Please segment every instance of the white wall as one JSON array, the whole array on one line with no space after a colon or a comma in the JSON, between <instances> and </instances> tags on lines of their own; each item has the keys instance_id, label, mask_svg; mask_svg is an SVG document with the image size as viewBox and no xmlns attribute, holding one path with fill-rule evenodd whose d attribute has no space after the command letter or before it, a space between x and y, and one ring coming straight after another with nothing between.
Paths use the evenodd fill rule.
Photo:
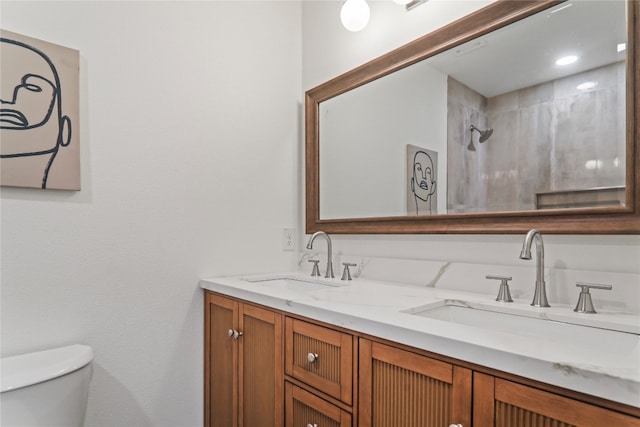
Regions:
<instances>
[{"instance_id":1,"label":"white wall","mask_svg":"<svg viewBox=\"0 0 640 427\"><path fill-rule=\"evenodd\" d=\"M321 103L319 112L320 118L320 216L325 219L376 216L401 216L415 213L415 200L409 196L411 204L407 205L407 194L411 193L408 176L413 176L413 166L407 164L407 144L438 152L436 184L446 189L447 167L447 76L427 63L422 62ZM437 194L437 206L442 213L446 210L446 190Z\"/></svg>"},{"instance_id":2,"label":"white wall","mask_svg":"<svg viewBox=\"0 0 640 427\"><path fill-rule=\"evenodd\" d=\"M82 192L63 192L2 188L2 254L1 339L3 356L77 342L91 344L96 354L87 415L87 426L202 426L202 294L197 281L206 276L289 270L294 266L293 252L281 252L282 228L296 226L297 194L296 167L301 109L300 2L14 2L2 0L1 28L79 49L81 61L81 133Z\"/></svg>"},{"instance_id":3,"label":"white wall","mask_svg":"<svg viewBox=\"0 0 640 427\"><path fill-rule=\"evenodd\" d=\"M342 27L339 18L341 2L303 2L302 84L303 90L307 90L387 52L490 3L490 0L431 0L409 12L390 1L371 1L371 18L369 24L362 32L350 33ZM534 262L518 260L523 237L518 235L474 235L344 236L334 235L334 254L397 258L421 259L526 266L534 270ZM544 237L546 266L558 269L639 273L640 269L640 236L577 236L550 235ZM299 226L304 227L304 193L300 192ZM298 164L304 165L302 156Z\"/></svg>"}]
</instances>

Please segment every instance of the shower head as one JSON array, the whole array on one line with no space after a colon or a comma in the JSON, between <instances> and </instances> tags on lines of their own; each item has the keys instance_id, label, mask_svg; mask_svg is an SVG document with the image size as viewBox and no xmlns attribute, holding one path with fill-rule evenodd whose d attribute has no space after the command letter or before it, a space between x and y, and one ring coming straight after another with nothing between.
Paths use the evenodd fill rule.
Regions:
<instances>
[{"instance_id":1,"label":"shower head","mask_svg":"<svg viewBox=\"0 0 640 427\"><path fill-rule=\"evenodd\" d=\"M489 128L485 130L481 130L476 127L473 125L471 125L469 130L474 131L472 130L478 131L480 135L479 139L479 143L482 143L489 139L493 132L493 128Z\"/></svg>"}]
</instances>

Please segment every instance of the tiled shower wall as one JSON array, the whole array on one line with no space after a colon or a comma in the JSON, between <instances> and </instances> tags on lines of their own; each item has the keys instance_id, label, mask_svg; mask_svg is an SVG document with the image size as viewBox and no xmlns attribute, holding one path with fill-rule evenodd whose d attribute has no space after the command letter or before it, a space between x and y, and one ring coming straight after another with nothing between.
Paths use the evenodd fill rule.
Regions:
<instances>
[{"instance_id":1,"label":"tiled shower wall","mask_svg":"<svg viewBox=\"0 0 640 427\"><path fill-rule=\"evenodd\" d=\"M483 96L451 78L448 82L448 212L502 211L535 209L536 193L560 190L570 190L625 185L625 63L619 62L564 78L489 98ZM494 128L493 135L483 144L478 143L478 133L469 131L471 123L481 129ZM583 82L596 82L595 86L589 89L577 89ZM471 139L476 151L468 150Z\"/></svg>"}]
</instances>

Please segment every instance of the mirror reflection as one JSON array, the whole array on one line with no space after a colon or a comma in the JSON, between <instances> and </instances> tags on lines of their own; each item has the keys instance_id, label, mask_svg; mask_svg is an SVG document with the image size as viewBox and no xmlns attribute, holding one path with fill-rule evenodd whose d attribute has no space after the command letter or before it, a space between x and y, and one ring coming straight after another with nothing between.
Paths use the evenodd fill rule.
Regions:
<instances>
[{"instance_id":1,"label":"mirror reflection","mask_svg":"<svg viewBox=\"0 0 640 427\"><path fill-rule=\"evenodd\" d=\"M482 212L495 212L584 207L619 206L625 203L626 5L621 1L575 1L561 4L320 103L319 110L320 219L330 219Z\"/></svg>"}]
</instances>

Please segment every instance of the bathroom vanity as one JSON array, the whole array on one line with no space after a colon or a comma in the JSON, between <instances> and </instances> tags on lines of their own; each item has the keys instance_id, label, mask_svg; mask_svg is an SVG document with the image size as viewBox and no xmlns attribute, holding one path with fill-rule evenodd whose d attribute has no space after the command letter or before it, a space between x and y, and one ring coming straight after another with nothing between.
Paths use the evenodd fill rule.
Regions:
<instances>
[{"instance_id":1,"label":"bathroom vanity","mask_svg":"<svg viewBox=\"0 0 640 427\"><path fill-rule=\"evenodd\" d=\"M640 99L637 95L640 25L638 0L615 2L517 1L501 0L305 92L305 232L312 235L308 251L319 232L327 238L327 272L331 272L331 242L327 234L525 234L533 228L544 234L640 234L640 152L636 135L640 134ZM530 306L533 283L528 274L516 272L514 302L496 301L496 293L483 291L485 277L503 275L512 267L468 265L457 271L452 262L436 261L409 272L416 260L395 260L401 267L391 270L360 262L382 275L349 281L298 274L202 279L205 296L205 424L220 426L479 426L640 426L640 313L637 275L590 271L575 274L559 265L546 274L539 251L534 307ZM603 121L616 127L595 138L597 152L610 152L615 175L613 182L591 181L599 167L585 148L586 138L581 132L601 116L596 110L598 90L609 87L606 78L583 87L603 65L624 77L611 84L617 109ZM582 69L556 76L550 53L578 34L574 46L607 46L590 50L614 55L607 59L585 53ZM534 200L540 192L600 192L604 186L620 192L617 203L596 201L537 205ZM565 105L578 105L590 114L550 114L561 110L543 104L530 122L520 120L531 112L529 102L544 92L561 99L567 86L577 98ZM574 313L577 282L615 291L598 298L604 309L596 313ZM429 183L415 174L418 164L408 141L421 141L423 153L441 154ZM503 106L513 101L515 120L507 119L487 106ZM419 209L417 187L429 190L429 211ZM508 87L490 89L476 80L495 76ZM569 174L549 172L580 169L579 182L557 183ZM552 279L550 308L543 293L545 274ZM456 109L450 107L460 98L481 100ZM450 179L462 175L468 164L475 173L459 182ZM487 161L502 153L519 153L511 159ZM559 158L577 160L576 165L553 163ZM408 88L410 97L389 97ZM552 140L555 153L541 147ZM537 120L542 117L555 117L548 125ZM495 201L487 197L492 193L507 197ZM367 161L353 161L366 151ZM472 89L459 95L460 85ZM530 70L536 79L523 78ZM507 68L520 63L526 69ZM611 20L604 15L617 11Z\"/></svg>"},{"instance_id":2,"label":"bathroom vanity","mask_svg":"<svg viewBox=\"0 0 640 427\"><path fill-rule=\"evenodd\" d=\"M555 421L557 426L640 426L640 326L637 315L596 314L591 316L575 314L570 307L535 308L521 299L509 304L497 302L492 296L452 290L410 286L394 283L361 279L349 282L336 279L312 278L302 272L279 275L202 279L205 299L205 425L341 426L400 425L446 426L543 426Z\"/></svg>"}]
</instances>

